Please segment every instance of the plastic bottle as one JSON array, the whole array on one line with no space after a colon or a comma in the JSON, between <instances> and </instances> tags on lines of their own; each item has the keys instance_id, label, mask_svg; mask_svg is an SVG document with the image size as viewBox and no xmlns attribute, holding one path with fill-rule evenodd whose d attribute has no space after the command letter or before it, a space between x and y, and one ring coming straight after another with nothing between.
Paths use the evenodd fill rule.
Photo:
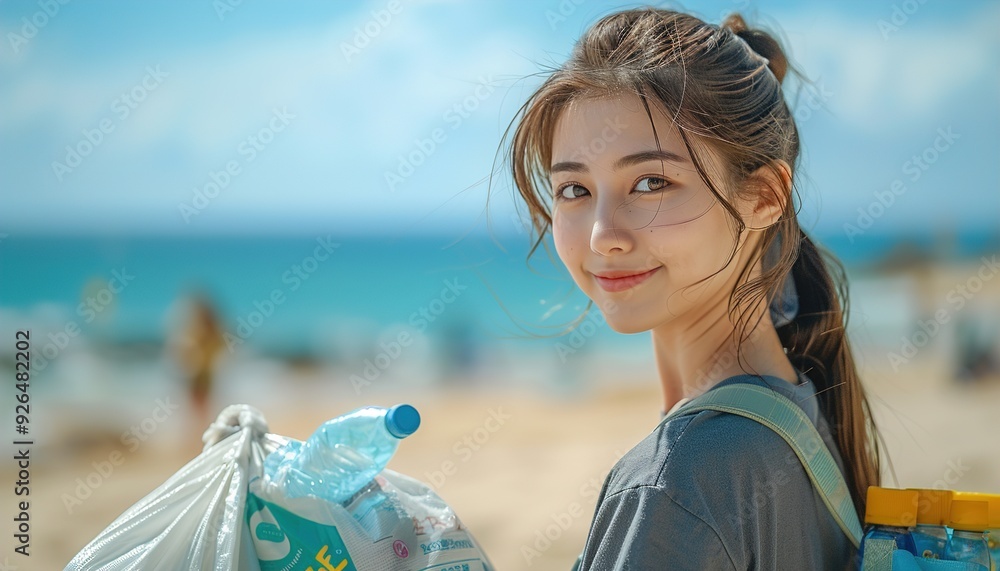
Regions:
<instances>
[{"instance_id":1,"label":"plastic bottle","mask_svg":"<svg viewBox=\"0 0 1000 571\"><path fill-rule=\"evenodd\" d=\"M960 497L972 499L983 500L989 504L989 518L987 534L987 540L991 558L991 571L997 571L1000 567L1000 495L996 494L977 493L969 492L955 492L956 497Z\"/></svg>"},{"instance_id":2,"label":"plastic bottle","mask_svg":"<svg viewBox=\"0 0 1000 571\"><path fill-rule=\"evenodd\" d=\"M953 532L945 553L945 559L971 563L978 565L985 571L989 570L991 566L989 550L985 533L989 523L989 505L987 501L975 499L969 499L968 496L957 495L952 498L947 525L952 528Z\"/></svg>"},{"instance_id":3,"label":"plastic bottle","mask_svg":"<svg viewBox=\"0 0 1000 571\"><path fill-rule=\"evenodd\" d=\"M912 535L916 522L919 493L915 490L888 489L870 485L867 491L865 519L866 532L862 540L858 555L859 562L863 559L866 548L881 540L893 540L898 548L917 555Z\"/></svg>"},{"instance_id":4,"label":"plastic bottle","mask_svg":"<svg viewBox=\"0 0 1000 571\"><path fill-rule=\"evenodd\" d=\"M1000 571L1000 494L982 494L988 500L990 513L989 520L989 529L987 533L987 538L988 546L991 558L991 571Z\"/></svg>"},{"instance_id":5,"label":"plastic bottle","mask_svg":"<svg viewBox=\"0 0 1000 571\"><path fill-rule=\"evenodd\" d=\"M909 488L918 492L918 503L916 527L912 533L916 556L933 559L942 559L945 555L946 548L949 540L949 531L946 526L948 519L953 492L949 490Z\"/></svg>"},{"instance_id":6,"label":"plastic bottle","mask_svg":"<svg viewBox=\"0 0 1000 571\"><path fill-rule=\"evenodd\" d=\"M382 407L364 407L325 422L304 443L294 440L270 454L264 461L264 476L288 498L312 496L341 505L374 479L376 475L383 470L395 452L401 439L416 431L420 423L419 413L411 405L401 404L387 409Z\"/></svg>"}]
</instances>

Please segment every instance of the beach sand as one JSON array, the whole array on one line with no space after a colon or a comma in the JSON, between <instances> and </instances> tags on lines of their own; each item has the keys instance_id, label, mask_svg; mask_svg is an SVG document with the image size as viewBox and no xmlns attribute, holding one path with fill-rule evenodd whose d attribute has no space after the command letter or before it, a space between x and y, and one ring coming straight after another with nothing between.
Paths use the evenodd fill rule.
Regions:
<instances>
[{"instance_id":1,"label":"beach sand","mask_svg":"<svg viewBox=\"0 0 1000 571\"><path fill-rule=\"evenodd\" d=\"M425 420L418 433L405 441L389 467L435 485L438 493L452 505L500 570L528 569L567 570L583 545L602 480L617 458L645 436L657 424L660 394L653 378L625 389L608 388L570 399L525 392L455 390L429 399L423 394L394 393L395 400L417 403ZM933 487L938 481L950 488L1000 493L1000 456L995 435L1000 434L1000 381L963 391L935 380L933 368L923 368L928 374L907 376L908 391L900 391L898 376L867 376L875 413L889 445L900 487ZM132 453L110 438L109 445L93 445L74 454L62 453L40 458L32 473L32 540L30 560L13 554L10 533L3 533L3 552L17 569L58 569L124 510L162 482L191 458L191 449L156 444L153 438ZM263 408L273 432L302 439L329 416L329 407L304 402L298 407ZM92 462L105 460L117 449L125 459L91 495L69 511L61 498L73 492L75 479L93 470ZM344 394L336 406L345 410L365 404L365 399ZM9 486L4 486L3 509L15 503ZM182 415L167 420L175 430L184 423ZM455 465L449 476L443 474L446 461ZM4 473L4 481L12 482L12 474Z\"/></svg>"}]
</instances>

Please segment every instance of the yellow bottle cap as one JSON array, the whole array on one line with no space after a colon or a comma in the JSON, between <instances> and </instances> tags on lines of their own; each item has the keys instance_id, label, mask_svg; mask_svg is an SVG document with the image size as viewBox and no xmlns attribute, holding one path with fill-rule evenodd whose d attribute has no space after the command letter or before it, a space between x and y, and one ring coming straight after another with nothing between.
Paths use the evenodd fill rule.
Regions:
<instances>
[{"instance_id":1,"label":"yellow bottle cap","mask_svg":"<svg viewBox=\"0 0 1000 571\"><path fill-rule=\"evenodd\" d=\"M985 531L989 525L989 502L975 499L970 499L966 496L953 496L951 503L949 521L947 525L955 530L970 531Z\"/></svg>"},{"instance_id":2,"label":"yellow bottle cap","mask_svg":"<svg viewBox=\"0 0 1000 571\"><path fill-rule=\"evenodd\" d=\"M870 485L867 491L865 520L865 524L888 525L902 527L912 527L916 525L916 518L919 494L914 490L907 490L884 488Z\"/></svg>"},{"instance_id":3,"label":"yellow bottle cap","mask_svg":"<svg viewBox=\"0 0 1000 571\"><path fill-rule=\"evenodd\" d=\"M909 488L907 489L918 492L918 508L916 517L918 524L933 525L945 525L948 520L949 514L950 503L952 499L952 490Z\"/></svg>"},{"instance_id":4,"label":"yellow bottle cap","mask_svg":"<svg viewBox=\"0 0 1000 571\"><path fill-rule=\"evenodd\" d=\"M1000 494L994 494L971 492L955 492L953 497L958 498L986 501L989 505L988 527L991 529L1000 529Z\"/></svg>"}]
</instances>

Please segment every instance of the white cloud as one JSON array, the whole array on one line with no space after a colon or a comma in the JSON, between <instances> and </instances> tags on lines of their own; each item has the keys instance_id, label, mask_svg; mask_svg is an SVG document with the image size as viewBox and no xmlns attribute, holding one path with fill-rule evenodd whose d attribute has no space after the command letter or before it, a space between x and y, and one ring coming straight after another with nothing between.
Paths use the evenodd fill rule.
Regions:
<instances>
[{"instance_id":1,"label":"white cloud","mask_svg":"<svg viewBox=\"0 0 1000 571\"><path fill-rule=\"evenodd\" d=\"M348 63L341 47L353 41L356 27L364 27L370 15L363 12L353 19L338 22L315 34L298 30L261 37L241 37L206 50L179 50L176 57L150 63L171 74L126 122L117 138L135 146L179 135L193 152L229 151L244 137L265 125L272 107L284 105L305 115L309 122L336 126L340 132L313 133L314 137L340 139L346 148L384 148L396 141L405 145L424 131L427 121L437 122L445 109L472 92L478 77L523 68L524 64L506 47L520 43L509 35L485 34L457 52L453 40L441 35L442 22L430 21L414 8L402 11ZM80 129L92 127L101 117L114 117L109 106L120 91L108 86L129 87L143 78L144 70L133 66L108 69L91 64L68 72L55 72L59 66L36 65L29 69L14 70L15 80L0 90L0 104L7 112L0 116L0 128L31 125L43 118L65 128L65 137L79 137Z\"/></svg>"},{"instance_id":2,"label":"white cloud","mask_svg":"<svg viewBox=\"0 0 1000 571\"><path fill-rule=\"evenodd\" d=\"M162 60L137 64L135 55L116 61L90 60L73 67L78 58L49 49L32 54L30 68L23 62L0 62L6 77L0 84L0 126L7 137L45 136L54 150L80 139L80 131L110 113L110 100L142 79L144 65L159 65L171 75L139 109L69 182L57 187L50 172L15 171L35 192L19 196L11 207L15 216L43 212L47 225L58 218L55 199L70 219L110 204L176 222L175 204L205 182L207 169L220 170L243 138L268 124L272 107L285 107L297 117L280 150L254 166L252 175L241 178L237 191L225 196L198 222L208 224L227 215L266 218L280 210L288 217L340 215L360 220L415 219L434 210L480 212L486 199L484 185L459 195L463 188L486 174L510 110L525 99L537 77L515 85L511 80L538 71L531 57L553 43L530 35L530 29L548 28L543 17L520 33L493 24L489 13L459 26L432 10L409 4L348 63L341 50L370 19L370 7L323 27L229 37L215 43L171 46ZM1000 21L1000 8L991 8L953 24L915 18L884 42L874 22L809 11L777 18L791 40L792 56L832 94L826 105L856 133L893 135L893 128L953 106L957 94L997 74L1000 41L992 32ZM397 155L412 150L413 140L445 125L441 114L473 92L479 77L493 75L498 87L468 126L451 135L446 150L435 156L397 194L386 193L383 170L395 167ZM183 155L187 162L168 166L172 151Z\"/></svg>"},{"instance_id":3,"label":"white cloud","mask_svg":"<svg viewBox=\"0 0 1000 571\"><path fill-rule=\"evenodd\" d=\"M972 85L989 82L1000 65L1000 38L994 31L1000 27L1000 6L988 3L979 11L970 11L966 20L953 22L921 20L919 11L897 31L883 38L875 20L860 21L836 14L793 16L781 19L782 28L791 32L792 55L810 77L821 76L821 83L834 93L828 104L835 114L863 132L883 132L888 128L905 124L917 117L935 113L954 103L956 97Z\"/></svg>"},{"instance_id":4,"label":"white cloud","mask_svg":"<svg viewBox=\"0 0 1000 571\"><path fill-rule=\"evenodd\" d=\"M461 40L443 31L451 25L409 5L348 63L341 49L372 16L366 10L322 28L236 37L210 45L180 45L165 53L164 60L148 62L170 74L133 115L121 122L82 169L59 186L48 170L22 169L20 176L37 189L11 206L19 212L37 212L44 201L47 219L55 220L54 199L68 209L70 195L83 201L72 215L111 202L133 213L146 212L168 220L177 219L176 203L206 183L208 169L219 170L236 155L238 142L267 125L273 107L285 107L296 116L291 129L275 138L281 148L239 180L238 192L220 197L204 222L237 212L273 214L276 210L339 213L364 213L371 218L411 217L446 202L464 185L485 174L474 164L450 164L446 154L463 150L457 140L407 183L407 191L390 196L383 181L383 170L395 167L397 154L411 151L414 138L426 138L433 128L449 128L442 118L444 111L473 93L480 78L493 76L500 85L474 117L495 123L506 86L501 77L534 71L511 47L530 43L507 30L469 24ZM57 149L80 140L81 131L112 115L110 103L119 93L140 81L144 72L131 56L128 62L93 61L71 68L74 59L64 54L54 61L32 60L32 66L17 69L12 82L0 85L0 126L8 136L45 137L44 144L54 148L51 160L62 159ZM425 188L416 184L446 166L449 180ZM495 133L480 126L463 127L462 138L477 132L482 140L493 140Z\"/></svg>"}]
</instances>

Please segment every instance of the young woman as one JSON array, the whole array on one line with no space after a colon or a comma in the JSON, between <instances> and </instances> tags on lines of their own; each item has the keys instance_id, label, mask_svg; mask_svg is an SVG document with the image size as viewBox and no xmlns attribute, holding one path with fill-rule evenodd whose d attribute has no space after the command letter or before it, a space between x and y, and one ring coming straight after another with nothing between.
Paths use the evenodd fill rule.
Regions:
<instances>
[{"instance_id":1,"label":"young woman","mask_svg":"<svg viewBox=\"0 0 1000 571\"><path fill-rule=\"evenodd\" d=\"M842 472L859 515L863 517L867 486L879 484L879 452L868 406L845 332L847 294L841 265L800 230L793 193L799 143L796 126L781 89L788 63L778 43L766 33L748 29L738 14L716 27L684 13L649 8L617 12L596 22L578 42L568 62L552 74L521 109L511 141L510 158L515 184L528 206L538 238L528 257L551 228L558 255L581 290L597 305L611 328L622 333L651 332L663 397L663 414L693 397L728 383L750 383L771 388L793 399L814 423ZM822 502L795 454L780 436L752 419L704 410L670 418L624 456L607 476L578 566L581 571L617 569L844 569L852 564L855 549Z\"/></svg>"}]
</instances>

